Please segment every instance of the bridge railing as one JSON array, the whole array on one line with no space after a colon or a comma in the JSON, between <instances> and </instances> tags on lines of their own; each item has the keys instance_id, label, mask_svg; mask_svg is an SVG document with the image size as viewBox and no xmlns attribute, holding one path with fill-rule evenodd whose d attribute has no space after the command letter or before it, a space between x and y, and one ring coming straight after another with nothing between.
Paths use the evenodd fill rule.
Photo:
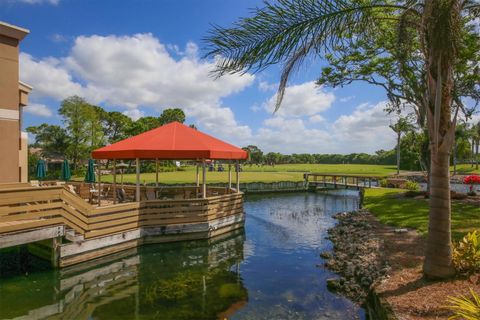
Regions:
<instances>
[{"instance_id":1,"label":"bridge railing","mask_svg":"<svg viewBox=\"0 0 480 320\"><path fill-rule=\"evenodd\" d=\"M305 173L304 178L305 184L309 185L313 185L317 186L322 185L326 187L333 185L335 188L339 186L351 187L364 188L368 188L375 187L379 185L379 181L382 177L374 176L369 176L346 174L338 174L316 173Z\"/></svg>"}]
</instances>

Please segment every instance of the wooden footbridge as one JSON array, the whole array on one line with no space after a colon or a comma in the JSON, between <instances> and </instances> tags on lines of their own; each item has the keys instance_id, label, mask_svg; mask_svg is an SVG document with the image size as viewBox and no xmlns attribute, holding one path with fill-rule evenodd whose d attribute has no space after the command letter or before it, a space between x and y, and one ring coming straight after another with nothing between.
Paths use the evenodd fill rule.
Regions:
<instances>
[{"instance_id":1,"label":"wooden footbridge","mask_svg":"<svg viewBox=\"0 0 480 320\"><path fill-rule=\"evenodd\" d=\"M365 188L371 188L379 186L379 180L382 178L371 176L365 176L342 174L311 173L304 173L304 181L305 185L308 190L318 190L341 189L354 189L359 190Z\"/></svg>"}]
</instances>

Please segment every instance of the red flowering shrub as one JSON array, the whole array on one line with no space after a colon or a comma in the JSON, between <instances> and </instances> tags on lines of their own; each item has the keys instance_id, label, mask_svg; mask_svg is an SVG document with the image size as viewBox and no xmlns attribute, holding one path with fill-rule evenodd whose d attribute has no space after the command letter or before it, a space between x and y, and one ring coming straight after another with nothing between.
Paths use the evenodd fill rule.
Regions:
<instances>
[{"instance_id":1,"label":"red flowering shrub","mask_svg":"<svg viewBox=\"0 0 480 320\"><path fill-rule=\"evenodd\" d=\"M473 185L478 184L480 184L480 176L478 175L470 175L465 177L463 182L465 183L463 184L469 184L470 186L470 191L472 194L473 190Z\"/></svg>"}]
</instances>

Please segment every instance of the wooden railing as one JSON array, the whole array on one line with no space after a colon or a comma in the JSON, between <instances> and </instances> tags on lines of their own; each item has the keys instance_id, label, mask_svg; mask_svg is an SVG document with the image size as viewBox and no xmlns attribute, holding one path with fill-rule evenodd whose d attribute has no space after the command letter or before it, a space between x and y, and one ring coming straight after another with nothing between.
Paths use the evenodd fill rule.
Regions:
<instances>
[{"instance_id":1,"label":"wooden railing","mask_svg":"<svg viewBox=\"0 0 480 320\"><path fill-rule=\"evenodd\" d=\"M100 207L92 205L60 185L51 187L39 187L6 188L0 189L0 234L17 231L24 231L40 227L63 224L87 238L92 238L134 229L141 227L165 226L175 224L181 224L205 222L224 217L243 213L243 202L241 193L224 194L203 199L168 200L151 200L117 204Z\"/></svg>"},{"instance_id":2,"label":"wooden railing","mask_svg":"<svg viewBox=\"0 0 480 320\"><path fill-rule=\"evenodd\" d=\"M336 188L338 186L343 186L366 187L370 188L373 186L377 186L379 181L382 177L372 176L366 176L346 174L336 174L314 173L305 173L304 178L305 184L322 185L332 185Z\"/></svg>"}]
</instances>

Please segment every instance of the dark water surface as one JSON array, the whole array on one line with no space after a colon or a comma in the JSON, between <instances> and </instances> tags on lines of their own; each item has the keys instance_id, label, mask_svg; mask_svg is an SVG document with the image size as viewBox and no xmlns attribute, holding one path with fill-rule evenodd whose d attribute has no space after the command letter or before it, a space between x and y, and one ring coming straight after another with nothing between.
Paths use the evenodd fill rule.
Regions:
<instances>
[{"instance_id":1,"label":"dark water surface","mask_svg":"<svg viewBox=\"0 0 480 320\"><path fill-rule=\"evenodd\" d=\"M49 269L45 264L31 257L15 254L12 262L6 267L4 257L0 281L0 319L225 319L364 319L364 312L346 299L329 292L326 287L326 279L335 276L323 268L323 261L318 254L332 246L325 238L327 229L335 223L331 216L337 212L355 210L359 200L353 195L326 195L311 193L296 193L253 196L247 196L245 204L246 218L245 230L240 230L212 240L152 245L126 251L110 257L60 270Z\"/></svg>"}]
</instances>

